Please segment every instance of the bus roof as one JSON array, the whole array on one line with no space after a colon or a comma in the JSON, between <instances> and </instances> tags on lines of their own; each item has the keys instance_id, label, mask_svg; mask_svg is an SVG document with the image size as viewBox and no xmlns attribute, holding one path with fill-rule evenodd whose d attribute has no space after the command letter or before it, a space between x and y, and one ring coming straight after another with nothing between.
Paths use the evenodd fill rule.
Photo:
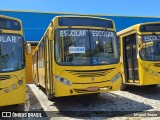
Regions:
<instances>
[{"instance_id":1,"label":"bus roof","mask_svg":"<svg viewBox=\"0 0 160 120\"><path fill-rule=\"evenodd\" d=\"M60 16L56 16L51 20L54 21L55 19L62 18L70 18L68 17L73 18L71 17L80 18L92 18L104 20L109 20L113 22L115 22L111 19L99 17L87 16L81 15L77 16L79 15L62 15Z\"/></svg>"},{"instance_id":2,"label":"bus roof","mask_svg":"<svg viewBox=\"0 0 160 120\"><path fill-rule=\"evenodd\" d=\"M15 20L21 22L22 22L20 19L8 16L2 15L0 15L0 18L3 18Z\"/></svg>"},{"instance_id":3,"label":"bus roof","mask_svg":"<svg viewBox=\"0 0 160 120\"><path fill-rule=\"evenodd\" d=\"M63 15L61 16L55 16L52 20L53 26L60 28L69 27L69 26L73 28L79 27L83 28L94 27L95 29L98 28L98 29L100 28L104 28L111 29L115 31L116 30L115 23L112 19L104 18L100 17L86 16L69 15ZM84 21L83 19L84 17ZM70 18L72 19L69 19Z\"/></svg>"},{"instance_id":4,"label":"bus roof","mask_svg":"<svg viewBox=\"0 0 160 120\"><path fill-rule=\"evenodd\" d=\"M160 21L156 21L158 22L148 22L136 24L125 29L118 32L117 34L118 36L126 33L127 32L135 31L140 32L140 26L143 25L156 24L160 24Z\"/></svg>"}]
</instances>

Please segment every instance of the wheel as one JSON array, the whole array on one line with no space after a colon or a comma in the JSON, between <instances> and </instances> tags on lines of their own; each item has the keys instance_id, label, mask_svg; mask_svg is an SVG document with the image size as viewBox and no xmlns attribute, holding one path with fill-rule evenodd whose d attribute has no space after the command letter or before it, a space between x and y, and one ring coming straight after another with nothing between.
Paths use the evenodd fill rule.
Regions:
<instances>
[{"instance_id":1,"label":"wheel","mask_svg":"<svg viewBox=\"0 0 160 120\"><path fill-rule=\"evenodd\" d=\"M101 93L100 92L98 93L91 93L91 95L96 96L97 96Z\"/></svg>"},{"instance_id":2,"label":"wheel","mask_svg":"<svg viewBox=\"0 0 160 120\"><path fill-rule=\"evenodd\" d=\"M157 87L158 85L159 84L155 84L151 85L148 85L148 87Z\"/></svg>"},{"instance_id":3,"label":"wheel","mask_svg":"<svg viewBox=\"0 0 160 120\"><path fill-rule=\"evenodd\" d=\"M35 84L38 88L40 86L37 80Z\"/></svg>"},{"instance_id":4,"label":"wheel","mask_svg":"<svg viewBox=\"0 0 160 120\"><path fill-rule=\"evenodd\" d=\"M14 108L18 111L25 111L25 104L23 103L21 104L12 105L14 106Z\"/></svg>"},{"instance_id":5,"label":"wheel","mask_svg":"<svg viewBox=\"0 0 160 120\"><path fill-rule=\"evenodd\" d=\"M94 93L84 94L86 96L92 97L97 96L101 93L99 91L98 93Z\"/></svg>"},{"instance_id":6,"label":"wheel","mask_svg":"<svg viewBox=\"0 0 160 120\"><path fill-rule=\"evenodd\" d=\"M122 91L126 90L128 86L127 85L123 83L123 80L121 86L120 90Z\"/></svg>"},{"instance_id":7,"label":"wheel","mask_svg":"<svg viewBox=\"0 0 160 120\"><path fill-rule=\"evenodd\" d=\"M46 90L46 94L49 101L50 99L50 101L54 99L56 97L54 95L47 91Z\"/></svg>"},{"instance_id":8,"label":"wheel","mask_svg":"<svg viewBox=\"0 0 160 120\"><path fill-rule=\"evenodd\" d=\"M36 81L36 76L35 74L34 81L35 84L38 88L39 86L39 84L37 80Z\"/></svg>"}]
</instances>

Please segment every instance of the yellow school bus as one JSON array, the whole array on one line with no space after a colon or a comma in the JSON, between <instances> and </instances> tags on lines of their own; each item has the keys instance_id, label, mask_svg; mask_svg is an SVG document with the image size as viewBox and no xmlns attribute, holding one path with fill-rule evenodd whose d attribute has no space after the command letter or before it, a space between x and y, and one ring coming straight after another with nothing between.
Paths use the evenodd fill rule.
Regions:
<instances>
[{"instance_id":1,"label":"yellow school bus","mask_svg":"<svg viewBox=\"0 0 160 120\"><path fill-rule=\"evenodd\" d=\"M26 96L26 91L25 65L24 43L23 33L22 24L20 20L15 18L0 15L0 106L3 106L17 104L21 104L25 102Z\"/></svg>"},{"instance_id":2,"label":"yellow school bus","mask_svg":"<svg viewBox=\"0 0 160 120\"><path fill-rule=\"evenodd\" d=\"M125 29L117 33L120 40L120 57L121 71L123 78L123 82L122 89L124 89L129 85L133 85L142 86L146 85L155 86L159 84L160 84L160 22L153 22L149 23L144 23L135 25Z\"/></svg>"},{"instance_id":3,"label":"yellow school bus","mask_svg":"<svg viewBox=\"0 0 160 120\"><path fill-rule=\"evenodd\" d=\"M56 16L52 21L49 26L46 30L43 36L38 45L33 53L33 78L37 86L40 85L45 89L49 100L54 96L55 97L67 96L85 94L104 92L119 90L121 85L121 76L120 71L119 56L117 36L115 30L115 26L113 21L109 19L93 17L85 16Z\"/></svg>"}]
</instances>

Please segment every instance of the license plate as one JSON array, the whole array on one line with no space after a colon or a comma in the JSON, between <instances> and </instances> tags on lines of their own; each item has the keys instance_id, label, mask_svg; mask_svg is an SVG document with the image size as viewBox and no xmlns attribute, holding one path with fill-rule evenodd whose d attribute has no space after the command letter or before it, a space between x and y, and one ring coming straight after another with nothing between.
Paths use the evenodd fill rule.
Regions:
<instances>
[{"instance_id":1,"label":"license plate","mask_svg":"<svg viewBox=\"0 0 160 120\"><path fill-rule=\"evenodd\" d=\"M88 87L87 90L88 91L96 91L100 89L96 86L92 87Z\"/></svg>"}]
</instances>

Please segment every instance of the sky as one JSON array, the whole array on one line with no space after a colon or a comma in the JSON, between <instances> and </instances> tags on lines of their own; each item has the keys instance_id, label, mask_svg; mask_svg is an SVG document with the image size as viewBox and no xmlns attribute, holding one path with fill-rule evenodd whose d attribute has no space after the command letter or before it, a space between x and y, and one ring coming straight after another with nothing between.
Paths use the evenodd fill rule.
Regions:
<instances>
[{"instance_id":1,"label":"sky","mask_svg":"<svg viewBox=\"0 0 160 120\"><path fill-rule=\"evenodd\" d=\"M44 12L62 12L69 13L88 14L96 14L103 15L101 14L110 15L114 15L133 16L151 16L151 17L155 16L160 17L160 0L0 0L0 10L22 10Z\"/></svg>"}]
</instances>

